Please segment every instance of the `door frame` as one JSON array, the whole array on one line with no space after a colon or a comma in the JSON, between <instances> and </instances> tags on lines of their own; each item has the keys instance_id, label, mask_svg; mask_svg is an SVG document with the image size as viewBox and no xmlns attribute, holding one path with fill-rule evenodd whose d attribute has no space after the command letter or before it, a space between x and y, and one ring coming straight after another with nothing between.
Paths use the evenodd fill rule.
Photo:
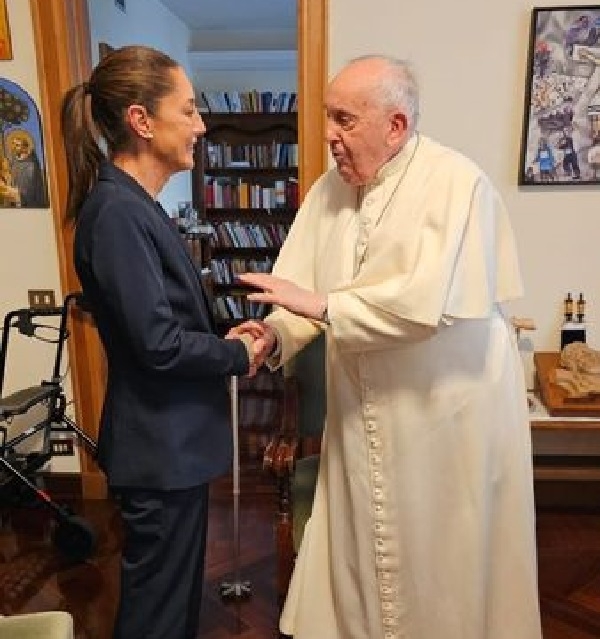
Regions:
<instances>
[{"instance_id":1,"label":"door frame","mask_svg":"<svg viewBox=\"0 0 600 639\"><path fill-rule=\"evenodd\" d=\"M42 120L45 134L50 198L56 238L61 286L64 293L78 290L79 286L72 259L73 226L64 219L67 195L67 180L66 161L60 135L60 105L63 94L72 86L87 79L92 68L90 28L86 0L30 0L40 89ZM302 196L326 167L325 125L322 104L327 77L328 45L328 0L298 0L298 20L299 173L300 191ZM103 353L95 328L85 314L74 311L68 347L76 420L87 434L96 440L104 394L105 372ZM86 451L81 457L81 490L84 498L103 498L107 495L104 477Z\"/></svg>"}]
</instances>

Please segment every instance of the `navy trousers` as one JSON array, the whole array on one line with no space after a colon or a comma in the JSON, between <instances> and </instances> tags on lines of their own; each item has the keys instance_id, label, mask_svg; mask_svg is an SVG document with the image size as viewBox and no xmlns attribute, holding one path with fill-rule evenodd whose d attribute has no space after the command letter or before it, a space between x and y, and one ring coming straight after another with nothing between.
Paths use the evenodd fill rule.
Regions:
<instances>
[{"instance_id":1,"label":"navy trousers","mask_svg":"<svg viewBox=\"0 0 600 639\"><path fill-rule=\"evenodd\" d=\"M208 484L190 489L171 491L146 490L134 488L120 488L114 492L119 504L125 532L124 546L121 561L121 588L113 639L197 639L203 579L208 515Z\"/></svg>"}]
</instances>

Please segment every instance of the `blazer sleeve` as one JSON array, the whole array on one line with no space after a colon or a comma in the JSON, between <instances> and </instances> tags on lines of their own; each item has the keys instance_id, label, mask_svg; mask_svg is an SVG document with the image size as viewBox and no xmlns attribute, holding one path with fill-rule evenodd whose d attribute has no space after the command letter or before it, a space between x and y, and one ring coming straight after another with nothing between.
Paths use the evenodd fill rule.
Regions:
<instances>
[{"instance_id":1,"label":"blazer sleeve","mask_svg":"<svg viewBox=\"0 0 600 639\"><path fill-rule=\"evenodd\" d=\"M182 321L182 313L175 314L171 299L180 298L182 308L192 295L182 281L180 289L168 291L163 271L164 266L156 239L156 229L152 224L152 211L140 204L125 207L123 202L112 200L103 206L91 231L90 265L100 294L121 335L134 353L139 365L154 372L174 374L184 377L237 375L247 373L249 369L248 352L242 341L222 339L211 333L202 331L190 317Z\"/></svg>"}]
</instances>

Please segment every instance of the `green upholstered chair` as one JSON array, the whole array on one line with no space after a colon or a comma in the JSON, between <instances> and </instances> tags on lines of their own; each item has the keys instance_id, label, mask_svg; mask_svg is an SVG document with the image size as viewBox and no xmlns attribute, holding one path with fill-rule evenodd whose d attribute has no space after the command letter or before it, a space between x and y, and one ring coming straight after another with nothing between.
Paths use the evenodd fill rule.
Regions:
<instances>
[{"instance_id":1,"label":"green upholstered chair","mask_svg":"<svg viewBox=\"0 0 600 639\"><path fill-rule=\"evenodd\" d=\"M309 344L294 358L285 382L283 418L281 427L269 443L265 451L264 466L276 475L278 487L277 539L277 563L278 597L281 603L286 594L296 554L300 544L305 524L311 512L319 461L320 443L325 419L326 401L325 368L325 338L322 334Z\"/></svg>"},{"instance_id":2,"label":"green upholstered chair","mask_svg":"<svg viewBox=\"0 0 600 639\"><path fill-rule=\"evenodd\" d=\"M73 639L74 633L72 616L68 612L62 611L47 611L5 616L0 616L0 639Z\"/></svg>"}]
</instances>

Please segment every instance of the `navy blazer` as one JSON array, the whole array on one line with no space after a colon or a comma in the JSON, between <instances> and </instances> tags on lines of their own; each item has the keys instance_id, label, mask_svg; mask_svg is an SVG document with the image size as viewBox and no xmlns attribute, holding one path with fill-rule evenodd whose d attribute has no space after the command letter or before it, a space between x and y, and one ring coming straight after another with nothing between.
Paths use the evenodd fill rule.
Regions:
<instances>
[{"instance_id":1,"label":"navy blazer","mask_svg":"<svg viewBox=\"0 0 600 639\"><path fill-rule=\"evenodd\" d=\"M165 490L188 488L199 485L227 471L231 465L232 445L228 376L246 374L249 368L248 354L241 340L222 340L215 334L214 321L197 269L179 232L162 207L130 176L112 164L104 163L100 168L99 179L80 210L75 233L74 260L86 303L96 323L107 358L107 388L101 419L98 446L98 461L112 486L144 487Z\"/></svg>"}]
</instances>

